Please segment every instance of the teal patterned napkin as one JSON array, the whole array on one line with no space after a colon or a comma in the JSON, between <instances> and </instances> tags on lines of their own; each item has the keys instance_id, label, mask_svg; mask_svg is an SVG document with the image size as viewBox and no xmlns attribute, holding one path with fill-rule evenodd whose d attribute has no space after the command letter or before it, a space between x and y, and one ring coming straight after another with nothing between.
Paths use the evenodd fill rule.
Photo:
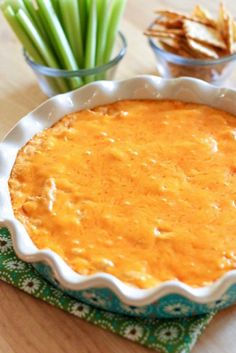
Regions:
<instances>
[{"instance_id":1,"label":"teal patterned napkin","mask_svg":"<svg viewBox=\"0 0 236 353\"><path fill-rule=\"evenodd\" d=\"M145 319L133 318L126 316L109 313L95 308L73 299L59 290L55 288L40 276L35 270L32 265L26 263L17 258L14 252L9 231L5 228L0 228L0 279L22 290L31 295L89 322L135 342L163 353L189 353L206 326L210 322L215 313L200 316L192 318L169 320Z\"/></svg>"}]
</instances>

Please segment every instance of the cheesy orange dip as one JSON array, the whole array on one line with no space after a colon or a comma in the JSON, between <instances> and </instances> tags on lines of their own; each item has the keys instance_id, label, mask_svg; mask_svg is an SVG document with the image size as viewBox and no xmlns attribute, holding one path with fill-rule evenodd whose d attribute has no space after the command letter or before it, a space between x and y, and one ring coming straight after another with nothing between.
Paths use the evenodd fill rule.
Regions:
<instances>
[{"instance_id":1,"label":"cheesy orange dip","mask_svg":"<svg viewBox=\"0 0 236 353\"><path fill-rule=\"evenodd\" d=\"M141 101L123 101L91 110L87 110L68 115L51 128L36 135L18 154L9 183L15 215L25 226L34 243L41 249L50 248L60 255L75 271L85 275L103 271L113 274L125 282L141 288L148 288L166 280L177 279L194 286L207 285L227 271L236 268L236 118L227 113L205 106L172 101Z\"/></svg>"}]
</instances>

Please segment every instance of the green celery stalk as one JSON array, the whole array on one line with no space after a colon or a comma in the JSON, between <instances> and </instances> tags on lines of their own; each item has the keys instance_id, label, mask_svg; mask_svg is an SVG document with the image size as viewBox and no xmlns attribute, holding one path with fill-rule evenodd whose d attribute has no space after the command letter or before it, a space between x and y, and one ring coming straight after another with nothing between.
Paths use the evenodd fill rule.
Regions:
<instances>
[{"instance_id":1,"label":"green celery stalk","mask_svg":"<svg viewBox=\"0 0 236 353\"><path fill-rule=\"evenodd\" d=\"M25 12L32 22L34 22L34 18L32 17L30 12L29 12L27 7L24 1L25 0L6 0L2 2L1 7L4 8L4 6L10 5L15 13L17 13L17 11L21 9Z\"/></svg>"},{"instance_id":2,"label":"green celery stalk","mask_svg":"<svg viewBox=\"0 0 236 353\"><path fill-rule=\"evenodd\" d=\"M103 1L104 0L97 0L97 15L98 19L100 14Z\"/></svg>"},{"instance_id":3,"label":"green celery stalk","mask_svg":"<svg viewBox=\"0 0 236 353\"><path fill-rule=\"evenodd\" d=\"M60 0L51 0L51 2L53 6L55 12L59 20L61 21L61 17L60 4Z\"/></svg>"},{"instance_id":4,"label":"green celery stalk","mask_svg":"<svg viewBox=\"0 0 236 353\"><path fill-rule=\"evenodd\" d=\"M25 12L32 22L33 22L37 25L38 20L35 21L34 17L33 17L28 9L27 5L26 7L26 2L30 2L32 0L4 0L0 5L3 10L7 5L11 6L14 12L17 13L18 10L21 9Z\"/></svg>"},{"instance_id":5,"label":"green celery stalk","mask_svg":"<svg viewBox=\"0 0 236 353\"><path fill-rule=\"evenodd\" d=\"M19 9L16 15L16 17L19 22L31 40L37 48L40 54L43 58L46 64L50 67L55 68L59 68L59 66L50 48L46 42L45 43L42 37L28 17L25 12L21 9ZM62 79L58 78L57 81L59 86L62 91L66 91L67 87Z\"/></svg>"},{"instance_id":6,"label":"green celery stalk","mask_svg":"<svg viewBox=\"0 0 236 353\"><path fill-rule=\"evenodd\" d=\"M35 8L33 3L32 0L24 0L24 4L34 23L46 41L47 39L47 35L44 27L41 21L40 22L40 17L38 16L37 9Z\"/></svg>"},{"instance_id":7,"label":"green celery stalk","mask_svg":"<svg viewBox=\"0 0 236 353\"><path fill-rule=\"evenodd\" d=\"M28 11L27 10L23 1L24 0L6 0L1 3L1 8L4 10L6 7L11 6L11 8L12 8L14 12L16 12L20 9L22 9L29 15Z\"/></svg>"},{"instance_id":8,"label":"green celery stalk","mask_svg":"<svg viewBox=\"0 0 236 353\"><path fill-rule=\"evenodd\" d=\"M37 0L39 7L47 25L48 31L50 31L52 36L54 40L55 49L60 57L62 62L65 69L70 70L78 70L78 66L77 64L70 46L64 32L55 12L50 0ZM73 89L81 86L84 82L78 77L74 77L70 79L71 87Z\"/></svg>"},{"instance_id":9,"label":"green celery stalk","mask_svg":"<svg viewBox=\"0 0 236 353\"><path fill-rule=\"evenodd\" d=\"M98 1L99 6L98 11L98 23L97 38L96 59L96 66L102 65L103 63L104 53L106 45L106 41L108 25L109 13L109 8L110 0L102 0Z\"/></svg>"},{"instance_id":10,"label":"green celery stalk","mask_svg":"<svg viewBox=\"0 0 236 353\"><path fill-rule=\"evenodd\" d=\"M126 0L5 0L0 5L7 20L29 54L37 63L54 68L62 68L73 71L82 68L89 69L110 62L121 18L126 4ZM82 79L78 77L71 77L73 78L63 79L59 78L55 79L61 91L68 90L67 81L72 89L79 87L84 83ZM104 72L95 76L91 75L83 80L87 83L97 79L105 79Z\"/></svg>"},{"instance_id":11,"label":"green celery stalk","mask_svg":"<svg viewBox=\"0 0 236 353\"><path fill-rule=\"evenodd\" d=\"M79 67L83 67L83 42L80 22L79 13L78 3L77 0L60 0L60 6L63 22L63 26L75 58L76 58Z\"/></svg>"},{"instance_id":12,"label":"green celery stalk","mask_svg":"<svg viewBox=\"0 0 236 353\"><path fill-rule=\"evenodd\" d=\"M7 6L3 12L4 16L8 22L17 37L22 44L24 48L33 60L37 63L45 66L45 62L23 29L18 21L16 16L13 10L10 6ZM64 92L65 90L62 91L57 79L55 80L52 78L47 77L50 86L57 92Z\"/></svg>"},{"instance_id":13,"label":"green celery stalk","mask_svg":"<svg viewBox=\"0 0 236 353\"><path fill-rule=\"evenodd\" d=\"M108 63L110 61L114 46L119 26L122 15L125 7L126 1L127 0L113 0L110 15L107 34L106 43L106 47L104 55L104 63Z\"/></svg>"},{"instance_id":14,"label":"green celery stalk","mask_svg":"<svg viewBox=\"0 0 236 353\"><path fill-rule=\"evenodd\" d=\"M86 40L87 25L88 15L88 10L86 0L78 0L78 6L80 21L81 26L81 30L83 41L83 46L85 50Z\"/></svg>"},{"instance_id":15,"label":"green celery stalk","mask_svg":"<svg viewBox=\"0 0 236 353\"><path fill-rule=\"evenodd\" d=\"M57 49L55 45L55 42L54 37L51 31L49 30L47 30L47 36L49 45L54 54L54 55L58 62L60 68L64 68L64 65L61 57L59 51L58 53ZM48 27L48 24L43 13L41 8L38 7L37 12L38 18L39 16L40 21L45 29L49 28ZM68 88L69 90L69 87Z\"/></svg>"},{"instance_id":16,"label":"green celery stalk","mask_svg":"<svg viewBox=\"0 0 236 353\"><path fill-rule=\"evenodd\" d=\"M58 52L57 48L55 45L55 40L52 31L48 30L47 31L47 35L51 50L53 51L54 55L58 62L60 68L64 68L64 63L61 56L60 57L60 52ZM43 9L38 6L37 13L44 28L48 28L48 24L43 12L42 10ZM71 85L71 79L64 78L64 79L61 78L60 80L63 80L64 84L66 85L67 89L66 88L67 91L74 88L75 87ZM60 12L60 9L59 6L57 10ZM53 0L54 2L56 1L54 0ZM59 1L61 0L57 0Z\"/></svg>"},{"instance_id":17,"label":"green celery stalk","mask_svg":"<svg viewBox=\"0 0 236 353\"><path fill-rule=\"evenodd\" d=\"M63 64L60 59L61 59L54 47L54 39L50 30L46 32L47 38L47 40L50 47L54 56L56 59L57 60L59 69L63 68ZM63 83L64 88L59 90L62 93L69 91L71 89L70 86L69 80L65 78L55 77L56 78L52 77L53 78L48 77L48 81L50 79L55 81L56 80L62 81ZM47 29L47 24L43 15L40 8L37 8L37 15L40 19L40 21L45 29Z\"/></svg>"},{"instance_id":18,"label":"green celery stalk","mask_svg":"<svg viewBox=\"0 0 236 353\"><path fill-rule=\"evenodd\" d=\"M89 11L88 24L86 40L85 62L85 68L91 68L95 67L96 53L96 42L97 22L97 7L96 0L90 0L90 6ZM93 81L94 80L94 76L90 75L90 76L85 77L85 82L88 83Z\"/></svg>"},{"instance_id":19,"label":"green celery stalk","mask_svg":"<svg viewBox=\"0 0 236 353\"><path fill-rule=\"evenodd\" d=\"M23 29L18 21L14 12L11 6L7 6L4 10L3 8L3 13L5 17L15 34L22 44L24 48L33 60L38 63L42 65L45 65L45 61L37 50L36 48Z\"/></svg>"},{"instance_id":20,"label":"green celery stalk","mask_svg":"<svg viewBox=\"0 0 236 353\"><path fill-rule=\"evenodd\" d=\"M91 1L93 0L84 0L84 2L86 3L87 9L87 11L88 13L91 5Z\"/></svg>"},{"instance_id":21,"label":"green celery stalk","mask_svg":"<svg viewBox=\"0 0 236 353\"><path fill-rule=\"evenodd\" d=\"M44 41L40 33L39 33L34 25L26 14L22 9L19 9L17 13L16 12L16 16L19 22L34 44L38 49L38 50L44 59L47 65L54 68L59 68L59 66L51 51L50 47Z\"/></svg>"}]
</instances>

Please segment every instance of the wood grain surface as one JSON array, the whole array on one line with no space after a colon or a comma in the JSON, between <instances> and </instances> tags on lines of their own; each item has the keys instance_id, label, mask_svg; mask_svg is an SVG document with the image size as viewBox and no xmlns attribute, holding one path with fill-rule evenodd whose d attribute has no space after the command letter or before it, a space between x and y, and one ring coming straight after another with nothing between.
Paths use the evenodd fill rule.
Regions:
<instances>
[{"instance_id":1,"label":"wood grain surface","mask_svg":"<svg viewBox=\"0 0 236 353\"><path fill-rule=\"evenodd\" d=\"M119 353L140 353L149 352L149 350L85 322L35 299L0 281L0 353ZM23 60L21 48L0 14L0 141L19 119L43 101L45 97L38 87L34 76ZM142 36L142 31L153 18L152 11L157 8L171 8L189 10L197 3L191 0L164 0L160 1L152 0L128 0L125 16L122 26L122 30L126 35L129 46L128 54L122 63L117 74L117 78L125 78L144 73L155 73L155 62L151 51L147 44L146 39ZM236 306L218 314L202 336L194 349L192 353L236 353ZM226 0L226 5L236 17L236 1ZM199 2L213 9L217 7L219 1L209 1L205 0ZM227 84L232 86L236 85L236 73L234 73Z\"/></svg>"}]
</instances>

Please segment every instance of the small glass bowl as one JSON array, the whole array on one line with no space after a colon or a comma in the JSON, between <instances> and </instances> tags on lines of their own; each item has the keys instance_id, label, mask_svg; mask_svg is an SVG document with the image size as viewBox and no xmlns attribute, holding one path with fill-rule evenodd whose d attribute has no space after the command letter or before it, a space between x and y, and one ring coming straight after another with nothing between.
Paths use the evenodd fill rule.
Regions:
<instances>
[{"instance_id":1,"label":"small glass bowl","mask_svg":"<svg viewBox=\"0 0 236 353\"><path fill-rule=\"evenodd\" d=\"M125 55L127 50L127 42L125 37L120 31L119 33L114 50L114 54L113 59L106 64L90 69L71 70L73 71L52 68L40 65L35 62L30 58L24 49L24 55L25 59L28 64L32 69L36 75L38 80L39 85L42 91L49 97L62 93L73 90L82 86L88 83L99 80L108 80L113 79L118 66L118 65Z\"/></svg>"},{"instance_id":2,"label":"small glass bowl","mask_svg":"<svg viewBox=\"0 0 236 353\"><path fill-rule=\"evenodd\" d=\"M154 38L149 37L148 40L156 58L156 66L159 73L162 77L167 78L173 78L177 77L184 76L192 77L204 80L208 82L216 85L220 85L228 79L234 68L236 63L236 53L231 55L225 56L218 59L196 59L183 57L164 50L157 45Z\"/></svg>"}]
</instances>

